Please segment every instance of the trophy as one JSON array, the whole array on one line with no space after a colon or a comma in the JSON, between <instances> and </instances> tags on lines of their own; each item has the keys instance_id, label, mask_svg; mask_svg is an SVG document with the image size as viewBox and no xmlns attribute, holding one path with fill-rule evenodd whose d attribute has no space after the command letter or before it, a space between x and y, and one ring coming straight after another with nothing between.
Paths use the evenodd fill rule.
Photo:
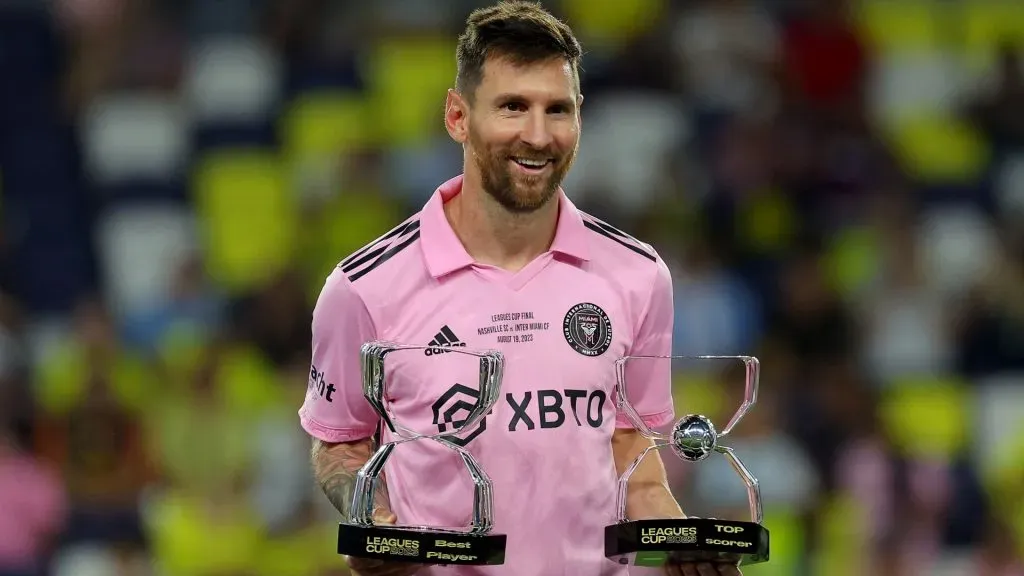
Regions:
<instances>
[{"instance_id":1,"label":"trophy","mask_svg":"<svg viewBox=\"0 0 1024 576\"><path fill-rule=\"evenodd\" d=\"M382 424L398 438L394 441L382 444L358 472L349 516L339 525L337 553L348 556L435 565L498 565L504 563L506 535L492 534L493 516L492 482L473 456L455 441L460 431L472 429L492 408L498 399L505 359L498 350L475 351L457 347L445 348L445 352L470 355L479 358L479 396L465 420L452 429L431 435L424 435L403 426L395 420L386 399L387 381L383 362L388 355L401 350L437 350L436 346L413 346L382 342L369 342L360 347L364 396L381 418ZM466 466L474 485L471 526L463 530L425 526L376 525L373 519L375 496L385 464L398 445L421 440L432 441L456 453Z\"/></svg>"},{"instance_id":2,"label":"trophy","mask_svg":"<svg viewBox=\"0 0 1024 576\"><path fill-rule=\"evenodd\" d=\"M661 566L667 563L690 562L726 563L746 565L764 562L769 559L769 534L763 523L758 481L744 466L732 449L721 443L756 402L760 367L757 358L746 356L627 356L616 361L617 407L643 436L653 441L651 446L633 461L619 480L617 499L617 522L605 528L605 556L622 564L634 564L640 566ZM723 456L746 486L751 521L741 521L691 517L683 519L628 519L626 507L627 487L630 478L649 452L669 447L676 456L687 462L700 462L716 452ZM626 364L632 361L670 361L675 359L706 360L740 360L745 368L744 400L720 434L706 416L689 414L677 421L668 433L656 432L646 425L627 397Z\"/></svg>"}]
</instances>

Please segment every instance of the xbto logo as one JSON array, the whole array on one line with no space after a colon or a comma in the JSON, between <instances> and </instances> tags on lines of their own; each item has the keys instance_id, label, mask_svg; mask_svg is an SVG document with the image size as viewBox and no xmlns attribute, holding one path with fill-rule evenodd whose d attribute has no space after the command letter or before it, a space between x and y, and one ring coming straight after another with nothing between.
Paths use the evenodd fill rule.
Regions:
<instances>
[{"instance_id":1,"label":"xbto logo","mask_svg":"<svg viewBox=\"0 0 1024 576\"><path fill-rule=\"evenodd\" d=\"M585 425L595 428L600 428L604 420L604 407L607 397L604 391L600 390L589 391L574 389L559 390L537 390L536 395L537 400L535 412L537 424L531 416L529 408L533 394L528 390L519 401L511 393L507 393L504 398L514 412L508 426L508 431L517 431L521 422L528 430L533 430L538 424L541 429L559 428L567 422L565 404L567 403L578 428Z\"/></svg>"},{"instance_id":2,"label":"xbto logo","mask_svg":"<svg viewBox=\"0 0 1024 576\"><path fill-rule=\"evenodd\" d=\"M528 431L536 429L554 429L574 422L577 427L601 428L605 418L604 409L607 402L607 394L601 390L565 389L561 390L543 389L535 391L526 391L518 398L512 393L505 393L504 400L511 409L508 431L514 432L524 429ZM460 384L454 384L432 406L433 422L438 428L439 433L451 432L463 425L479 398L478 391ZM487 421L493 413L489 413L472 432L463 438L451 437L451 441L463 447L486 430Z\"/></svg>"}]
</instances>

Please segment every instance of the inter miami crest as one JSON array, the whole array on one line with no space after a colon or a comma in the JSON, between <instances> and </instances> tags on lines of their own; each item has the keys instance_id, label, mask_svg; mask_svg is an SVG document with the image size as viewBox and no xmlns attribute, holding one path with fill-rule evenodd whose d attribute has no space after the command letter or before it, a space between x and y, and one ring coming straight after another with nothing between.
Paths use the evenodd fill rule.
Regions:
<instances>
[{"instance_id":1,"label":"inter miami crest","mask_svg":"<svg viewBox=\"0 0 1024 576\"><path fill-rule=\"evenodd\" d=\"M612 341L612 328L610 319L603 309L592 303L581 303L570 308L563 321L563 333L569 345L579 353L588 356L598 356L602 354L609 348Z\"/></svg>"}]
</instances>

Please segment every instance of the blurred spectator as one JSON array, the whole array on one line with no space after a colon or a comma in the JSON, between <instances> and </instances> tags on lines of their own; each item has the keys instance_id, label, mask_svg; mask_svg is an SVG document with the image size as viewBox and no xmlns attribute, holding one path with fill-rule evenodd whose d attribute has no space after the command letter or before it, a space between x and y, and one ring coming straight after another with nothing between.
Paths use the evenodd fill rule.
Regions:
<instances>
[{"instance_id":1,"label":"blurred spectator","mask_svg":"<svg viewBox=\"0 0 1024 576\"><path fill-rule=\"evenodd\" d=\"M846 115L862 109L869 55L849 20L849 3L845 0L803 0L797 14L786 24L782 36L787 96L794 99L813 113L823 112L830 118L833 114Z\"/></svg>"},{"instance_id":2,"label":"blurred spectator","mask_svg":"<svg viewBox=\"0 0 1024 576\"><path fill-rule=\"evenodd\" d=\"M215 286L211 286L199 257L195 255L180 265L171 288L168 301L160 303L156 306L132 315L125 322L125 337L126 343L147 353L153 353L177 332L184 332L190 337L205 340L212 338L220 328L224 318L222 299Z\"/></svg>"},{"instance_id":3,"label":"blurred spectator","mask_svg":"<svg viewBox=\"0 0 1024 576\"><path fill-rule=\"evenodd\" d=\"M279 276L256 293L238 303L237 328L245 340L253 342L272 363L280 368L307 364L310 348L308 304L305 291L297 274L290 272Z\"/></svg>"},{"instance_id":4,"label":"blurred spectator","mask_svg":"<svg viewBox=\"0 0 1024 576\"><path fill-rule=\"evenodd\" d=\"M1020 289L1024 282L1024 251L1008 243L997 256L996 264L984 277L977 279L977 283L965 305L965 310L959 330L958 365L963 373L978 377L1010 370L1024 370L1024 318L1024 294Z\"/></svg>"},{"instance_id":5,"label":"blurred spectator","mask_svg":"<svg viewBox=\"0 0 1024 576\"><path fill-rule=\"evenodd\" d=\"M683 355L712 354L741 354L754 346L760 336L761 320L760 302L744 281L725 267L721 257L714 249L708 236L699 232L690 235L681 263L674 267L673 282L675 293L675 319L673 339L674 354Z\"/></svg>"},{"instance_id":6,"label":"blurred spectator","mask_svg":"<svg viewBox=\"0 0 1024 576\"><path fill-rule=\"evenodd\" d=\"M1019 544L1014 541L1012 527L1000 522L992 522L990 527L978 561L975 567L978 574L997 576L1018 576L1024 573L1024 561L1019 550Z\"/></svg>"},{"instance_id":7,"label":"blurred spectator","mask_svg":"<svg viewBox=\"0 0 1024 576\"><path fill-rule=\"evenodd\" d=\"M897 217L887 221L879 239L883 248L880 267L867 293L863 295L858 307L865 345L865 362L873 379L882 384L889 384L899 377L945 374L952 367L953 355L952 324L950 305L934 287L927 285L917 239L917 223L911 219Z\"/></svg>"},{"instance_id":8,"label":"blurred spectator","mask_svg":"<svg viewBox=\"0 0 1024 576\"><path fill-rule=\"evenodd\" d=\"M855 326L851 312L844 306L825 278L820 251L812 248L797 253L786 262L780 272L779 298L772 322L776 335L786 341L806 366L813 366L822 359L853 348L856 341Z\"/></svg>"},{"instance_id":9,"label":"blurred spectator","mask_svg":"<svg viewBox=\"0 0 1024 576\"><path fill-rule=\"evenodd\" d=\"M146 545L138 509L143 490L153 476L141 433L140 410L153 399L145 386L147 372L135 360L121 352L109 317L96 301L81 304L77 320L77 343L51 358L40 382L43 400L37 442L40 453L60 471L67 486L71 510L65 541L67 545L97 543L124 548L128 556L140 553Z\"/></svg>"},{"instance_id":10,"label":"blurred spectator","mask_svg":"<svg viewBox=\"0 0 1024 576\"><path fill-rule=\"evenodd\" d=\"M199 357L169 374L169 387L149 412L151 452L161 474L164 489L152 504L147 516L158 567L174 574L201 576L248 574L254 565L260 525L246 498L253 481L253 462L255 447L251 437L254 421L246 406L232 392L240 391L225 384L223 371L230 347L228 343L218 342L199 352Z\"/></svg>"},{"instance_id":11,"label":"blurred spectator","mask_svg":"<svg viewBox=\"0 0 1024 576\"><path fill-rule=\"evenodd\" d=\"M256 447L256 460L252 491L253 507L257 510L268 530L274 533L288 533L297 526L308 528L307 520L300 520L308 515L307 509L316 490L310 467L307 465L309 444L308 437L294 421L293 410L288 409L289 402L302 402L308 380L308 369L304 363L281 370L279 379L282 390L280 402L262 414L253 430L253 436Z\"/></svg>"},{"instance_id":12,"label":"blurred spectator","mask_svg":"<svg viewBox=\"0 0 1024 576\"><path fill-rule=\"evenodd\" d=\"M41 576L46 573L47 561L56 549L66 520L67 504L60 476L33 455L18 437L14 428L13 410L15 406L11 388L0 386L0 511L0 572L0 576Z\"/></svg>"},{"instance_id":13,"label":"blurred spectator","mask_svg":"<svg viewBox=\"0 0 1024 576\"><path fill-rule=\"evenodd\" d=\"M1003 149L1024 147L1024 64L1021 60L1019 47L1008 44L1000 47L996 75L988 90L979 94L968 110L970 116L995 144L999 148Z\"/></svg>"},{"instance_id":14,"label":"blurred spectator","mask_svg":"<svg viewBox=\"0 0 1024 576\"><path fill-rule=\"evenodd\" d=\"M745 0L701 0L683 12L672 33L674 48L685 78L685 87L699 113L711 116L732 115L766 117L774 112L777 102L776 87L774 83L780 50L777 24L759 3Z\"/></svg>"},{"instance_id":15,"label":"blurred spectator","mask_svg":"<svg viewBox=\"0 0 1024 576\"><path fill-rule=\"evenodd\" d=\"M253 447L249 441L250 424L248 412L242 408L222 379L226 344L218 344L205 351L185 373L172 373L168 388L161 396L160 403L149 410L154 454L168 488L188 494L226 496L248 488ZM187 378L179 382L175 378Z\"/></svg>"}]
</instances>

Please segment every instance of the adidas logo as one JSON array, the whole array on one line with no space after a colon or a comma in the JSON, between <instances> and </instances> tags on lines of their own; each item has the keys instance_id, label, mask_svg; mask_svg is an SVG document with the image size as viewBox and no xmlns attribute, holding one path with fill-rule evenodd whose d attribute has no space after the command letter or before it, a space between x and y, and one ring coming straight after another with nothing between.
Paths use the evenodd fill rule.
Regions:
<instances>
[{"instance_id":1,"label":"adidas logo","mask_svg":"<svg viewBox=\"0 0 1024 576\"><path fill-rule=\"evenodd\" d=\"M425 356L431 356L437 354L443 354L451 351L444 349L451 347L465 347L466 343L460 341L458 338L446 324L441 329L428 344L429 348L424 351Z\"/></svg>"}]
</instances>

